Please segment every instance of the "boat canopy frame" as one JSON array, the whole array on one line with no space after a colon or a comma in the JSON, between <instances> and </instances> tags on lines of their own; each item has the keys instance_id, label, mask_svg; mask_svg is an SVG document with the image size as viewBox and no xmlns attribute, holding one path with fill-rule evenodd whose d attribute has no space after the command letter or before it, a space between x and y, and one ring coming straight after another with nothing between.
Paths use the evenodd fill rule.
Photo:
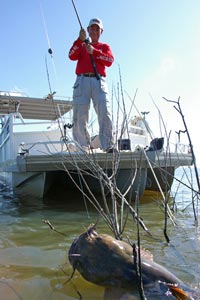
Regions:
<instances>
[{"instance_id":1,"label":"boat canopy frame","mask_svg":"<svg viewBox=\"0 0 200 300\"><path fill-rule=\"evenodd\" d=\"M46 120L56 120L60 118L72 109L72 100L59 100L55 99L55 100L50 97L42 98L34 98L21 96L1 95L0 93L0 115L7 115L13 113L20 113L23 119Z\"/></svg>"}]
</instances>

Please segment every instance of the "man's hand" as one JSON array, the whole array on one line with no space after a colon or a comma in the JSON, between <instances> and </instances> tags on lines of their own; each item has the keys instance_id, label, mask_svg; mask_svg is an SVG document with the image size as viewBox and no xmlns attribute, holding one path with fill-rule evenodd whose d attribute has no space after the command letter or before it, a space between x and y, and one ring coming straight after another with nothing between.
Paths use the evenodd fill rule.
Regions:
<instances>
[{"instance_id":1,"label":"man's hand","mask_svg":"<svg viewBox=\"0 0 200 300\"><path fill-rule=\"evenodd\" d=\"M79 35L79 38L83 41L85 41L86 37L86 32L84 28L81 28Z\"/></svg>"},{"instance_id":2,"label":"man's hand","mask_svg":"<svg viewBox=\"0 0 200 300\"><path fill-rule=\"evenodd\" d=\"M89 44L85 44L86 49L89 54L93 54L94 47L93 46Z\"/></svg>"}]
</instances>

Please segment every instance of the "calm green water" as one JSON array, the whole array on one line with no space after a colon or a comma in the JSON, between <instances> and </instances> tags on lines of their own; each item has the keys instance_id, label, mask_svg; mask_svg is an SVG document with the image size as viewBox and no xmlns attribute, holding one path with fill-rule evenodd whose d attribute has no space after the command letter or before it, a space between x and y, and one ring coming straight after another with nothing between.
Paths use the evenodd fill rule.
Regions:
<instances>
[{"instance_id":1,"label":"calm green water","mask_svg":"<svg viewBox=\"0 0 200 300\"><path fill-rule=\"evenodd\" d=\"M46 300L79 299L79 292L84 300L102 300L104 289L83 280L77 272L70 283L66 283L72 273L72 269L68 261L67 252L74 238L87 229L88 225L96 221L97 213L89 206L87 211L81 198L74 195L64 195L55 203L42 203L36 200L23 202L1 194L0 199L0 300L40 300ZM142 246L151 251L156 261L162 264L185 282L194 286L200 283L200 230L194 226L194 219L191 204L184 212L180 211L191 202L191 192L185 186L180 186L176 198L179 211L176 215L178 226L169 225L168 233L171 240L170 246L166 244L163 234L163 214L160 208L160 195L151 193L145 196L140 207L140 213L146 225L158 240L147 237L145 233L141 232ZM136 228L131 219L126 229L126 234L133 239ZM44 224L43 219L49 219L57 230L63 232L66 236L59 235ZM99 233L111 233L101 219L97 228ZM178 184L174 184L175 191Z\"/></svg>"}]
</instances>

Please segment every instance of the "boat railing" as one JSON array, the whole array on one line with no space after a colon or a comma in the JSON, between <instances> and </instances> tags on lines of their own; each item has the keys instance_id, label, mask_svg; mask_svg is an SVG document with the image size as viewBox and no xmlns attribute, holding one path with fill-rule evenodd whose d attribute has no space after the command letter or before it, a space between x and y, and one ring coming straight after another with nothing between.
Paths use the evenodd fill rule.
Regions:
<instances>
[{"instance_id":1,"label":"boat railing","mask_svg":"<svg viewBox=\"0 0 200 300\"><path fill-rule=\"evenodd\" d=\"M143 128L136 126L130 126L129 129L129 133L137 134L138 135L142 135L146 136L147 132L145 128Z\"/></svg>"},{"instance_id":2,"label":"boat railing","mask_svg":"<svg viewBox=\"0 0 200 300\"><path fill-rule=\"evenodd\" d=\"M23 97L27 97L27 94L23 92L13 91L14 92L4 91L0 91L0 96L7 96L18 97L16 96L20 97L18 96Z\"/></svg>"},{"instance_id":3,"label":"boat railing","mask_svg":"<svg viewBox=\"0 0 200 300\"><path fill-rule=\"evenodd\" d=\"M31 120L27 122L23 122L23 119L19 118L19 114L15 113L12 113L7 116L2 118L0 134L0 163L3 163L9 160L15 159L18 153L20 148L31 148L26 151L20 151L25 154L31 153L32 155L45 154L50 154L59 152L66 151L66 149L62 140L65 136L65 140L71 133L71 130L64 127L65 124L61 120L59 124L55 121L42 121L36 122Z\"/></svg>"},{"instance_id":4,"label":"boat railing","mask_svg":"<svg viewBox=\"0 0 200 300\"><path fill-rule=\"evenodd\" d=\"M68 145L67 147L68 140L64 138L59 141L58 140L40 141L33 143L20 143L18 150L18 155L32 155L31 150L33 149L35 150L33 154L34 155L53 155L63 152L67 152L68 150Z\"/></svg>"},{"instance_id":5,"label":"boat railing","mask_svg":"<svg viewBox=\"0 0 200 300\"><path fill-rule=\"evenodd\" d=\"M175 153L183 153L187 154L191 153L190 145L184 143L178 142L174 144L175 149Z\"/></svg>"}]
</instances>

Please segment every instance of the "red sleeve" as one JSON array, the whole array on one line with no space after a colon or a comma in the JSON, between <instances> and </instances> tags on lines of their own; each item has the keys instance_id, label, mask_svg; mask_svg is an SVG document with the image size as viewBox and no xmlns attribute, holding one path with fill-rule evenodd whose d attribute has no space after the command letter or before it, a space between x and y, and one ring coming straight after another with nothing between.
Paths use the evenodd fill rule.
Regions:
<instances>
[{"instance_id":1,"label":"red sleeve","mask_svg":"<svg viewBox=\"0 0 200 300\"><path fill-rule=\"evenodd\" d=\"M78 60L81 52L81 50L83 46L84 42L78 38L73 44L71 48L70 47L69 55L68 55L70 60L74 60L72 61Z\"/></svg>"},{"instance_id":2,"label":"red sleeve","mask_svg":"<svg viewBox=\"0 0 200 300\"><path fill-rule=\"evenodd\" d=\"M96 49L94 49L93 54L93 55L95 58L97 60L103 65L107 67L111 66L114 60L114 58L111 50L109 46L110 45L104 44L103 45L102 50Z\"/></svg>"}]
</instances>

